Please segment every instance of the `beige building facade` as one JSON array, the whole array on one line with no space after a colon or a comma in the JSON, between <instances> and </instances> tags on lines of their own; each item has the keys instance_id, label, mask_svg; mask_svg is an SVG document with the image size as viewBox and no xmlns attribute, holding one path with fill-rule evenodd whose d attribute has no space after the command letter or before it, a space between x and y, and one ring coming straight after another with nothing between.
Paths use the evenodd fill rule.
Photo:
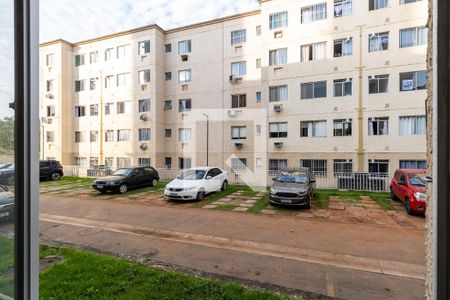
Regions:
<instances>
[{"instance_id":1,"label":"beige building facade","mask_svg":"<svg viewBox=\"0 0 450 300\"><path fill-rule=\"evenodd\" d=\"M260 2L260 10L169 30L153 25L76 43L59 40L42 44L40 48L41 107L41 158L61 160L64 165L95 166L104 165L114 168L131 165L150 164L158 168L180 169L208 164L230 169L243 168L238 159L252 171L304 166L310 167L319 175L355 171L392 173L399 167L424 168L426 156L425 118L426 80L426 39L427 1L397 0L273 0Z\"/></svg>"}]
</instances>

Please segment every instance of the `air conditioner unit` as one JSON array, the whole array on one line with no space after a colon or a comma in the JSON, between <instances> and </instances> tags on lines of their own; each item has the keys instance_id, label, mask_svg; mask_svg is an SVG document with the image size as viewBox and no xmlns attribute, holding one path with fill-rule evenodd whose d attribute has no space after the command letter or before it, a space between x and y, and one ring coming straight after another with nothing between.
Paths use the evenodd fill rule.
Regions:
<instances>
[{"instance_id":1,"label":"air conditioner unit","mask_svg":"<svg viewBox=\"0 0 450 300\"><path fill-rule=\"evenodd\" d=\"M233 109L227 109L226 111L226 115L232 117L230 116L234 116L236 115L236 111Z\"/></svg>"},{"instance_id":2,"label":"air conditioner unit","mask_svg":"<svg viewBox=\"0 0 450 300\"><path fill-rule=\"evenodd\" d=\"M230 75L229 77L229 81L232 83L236 83L241 79L242 79L241 77L234 75Z\"/></svg>"},{"instance_id":3,"label":"air conditioner unit","mask_svg":"<svg viewBox=\"0 0 450 300\"><path fill-rule=\"evenodd\" d=\"M188 61L188 55L184 54L182 55L181 56L182 61Z\"/></svg>"},{"instance_id":4,"label":"air conditioner unit","mask_svg":"<svg viewBox=\"0 0 450 300\"><path fill-rule=\"evenodd\" d=\"M145 149L146 151L148 147L146 143L141 143L140 145L140 149L145 151Z\"/></svg>"},{"instance_id":5,"label":"air conditioner unit","mask_svg":"<svg viewBox=\"0 0 450 300\"><path fill-rule=\"evenodd\" d=\"M141 84L141 90L143 91L147 90L147 84Z\"/></svg>"},{"instance_id":6,"label":"air conditioner unit","mask_svg":"<svg viewBox=\"0 0 450 300\"><path fill-rule=\"evenodd\" d=\"M47 123L47 118L46 117L42 117L41 120L42 123Z\"/></svg>"},{"instance_id":7,"label":"air conditioner unit","mask_svg":"<svg viewBox=\"0 0 450 300\"><path fill-rule=\"evenodd\" d=\"M237 141L234 143L236 148L241 149L243 146L243 142L239 141Z\"/></svg>"},{"instance_id":8,"label":"air conditioner unit","mask_svg":"<svg viewBox=\"0 0 450 300\"><path fill-rule=\"evenodd\" d=\"M283 144L283 142L274 142L275 149L276 148L282 148Z\"/></svg>"},{"instance_id":9,"label":"air conditioner unit","mask_svg":"<svg viewBox=\"0 0 450 300\"><path fill-rule=\"evenodd\" d=\"M149 120L148 119L148 118L147 114L141 114L140 116L140 120L145 121Z\"/></svg>"},{"instance_id":10,"label":"air conditioner unit","mask_svg":"<svg viewBox=\"0 0 450 300\"><path fill-rule=\"evenodd\" d=\"M48 93L47 92L46 97L50 99L54 99L54 95L52 93Z\"/></svg>"},{"instance_id":11,"label":"air conditioner unit","mask_svg":"<svg viewBox=\"0 0 450 300\"><path fill-rule=\"evenodd\" d=\"M47 124L51 124L52 123L52 119L51 118L47 118Z\"/></svg>"},{"instance_id":12,"label":"air conditioner unit","mask_svg":"<svg viewBox=\"0 0 450 300\"><path fill-rule=\"evenodd\" d=\"M283 106L281 105L274 105L274 111L277 112L281 112L283 110Z\"/></svg>"}]
</instances>

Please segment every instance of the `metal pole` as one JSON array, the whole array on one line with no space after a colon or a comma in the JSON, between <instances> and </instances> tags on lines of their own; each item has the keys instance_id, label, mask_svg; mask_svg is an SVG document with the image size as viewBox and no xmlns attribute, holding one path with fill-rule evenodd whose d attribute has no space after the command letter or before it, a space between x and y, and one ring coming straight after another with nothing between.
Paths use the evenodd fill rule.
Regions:
<instances>
[{"instance_id":1,"label":"metal pole","mask_svg":"<svg viewBox=\"0 0 450 300\"><path fill-rule=\"evenodd\" d=\"M209 117L208 115L204 113L203 115L207 118L207 132L206 139L207 137L206 154L206 165L209 166Z\"/></svg>"},{"instance_id":2,"label":"metal pole","mask_svg":"<svg viewBox=\"0 0 450 300\"><path fill-rule=\"evenodd\" d=\"M363 82L363 76L362 45L362 26L358 26L359 30L359 54L358 77L358 105L357 110L358 120L358 137L357 160L357 168L358 172L363 172L364 168L364 152L363 129L363 96L362 89L363 85L362 80Z\"/></svg>"}]
</instances>

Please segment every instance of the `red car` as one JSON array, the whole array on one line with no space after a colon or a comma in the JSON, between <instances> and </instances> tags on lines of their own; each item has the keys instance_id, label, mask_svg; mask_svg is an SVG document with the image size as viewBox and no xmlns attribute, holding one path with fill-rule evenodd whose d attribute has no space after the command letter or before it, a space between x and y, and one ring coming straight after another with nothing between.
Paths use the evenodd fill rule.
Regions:
<instances>
[{"instance_id":1,"label":"red car","mask_svg":"<svg viewBox=\"0 0 450 300\"><path fill-rule=\"evenodd\" d=\"M403 202L405 209L408 214L418 213L425 214L426 206L426 197L425 193L426 183L422 178L426 174L426 170L412 169L400 169L395 172L395 174L390 186L391 199L396 200L398 199Z\"/></svg>"}]
</instances>

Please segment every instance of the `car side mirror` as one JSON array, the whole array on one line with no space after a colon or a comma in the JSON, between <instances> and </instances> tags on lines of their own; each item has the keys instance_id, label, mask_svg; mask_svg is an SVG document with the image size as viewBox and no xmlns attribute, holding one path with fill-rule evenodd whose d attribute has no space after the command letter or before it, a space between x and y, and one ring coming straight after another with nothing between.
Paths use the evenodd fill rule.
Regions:
<instances>
[{"instance_id":1,"label":"car side mirror","mask_svg":"<svg viewBox=\"0 0 450 300\"><path fill-rule=\"evenodd\" d=\"M207 175L206 180L212 179L212 176L208 176Z\"/></svg>"},{"instance_id":2,"label":"car side mirror","mask_svg":"<svg viewBox=\"0 0 450 300\"><path fill-rule=\"evenodd\" d=\"M310 183L315 183L316 181L316 179L310 179Z\"/></svg>"},{"instance_id":3,"label":"car side mirror","mask_svg":"<svg viewBox=\"0 0 450 300\"><path fill-rule=\"evenodd\" d=\"M276 177L272 177L272 180L275 181L276 179Z\"/></svg>"}]
</instances>

